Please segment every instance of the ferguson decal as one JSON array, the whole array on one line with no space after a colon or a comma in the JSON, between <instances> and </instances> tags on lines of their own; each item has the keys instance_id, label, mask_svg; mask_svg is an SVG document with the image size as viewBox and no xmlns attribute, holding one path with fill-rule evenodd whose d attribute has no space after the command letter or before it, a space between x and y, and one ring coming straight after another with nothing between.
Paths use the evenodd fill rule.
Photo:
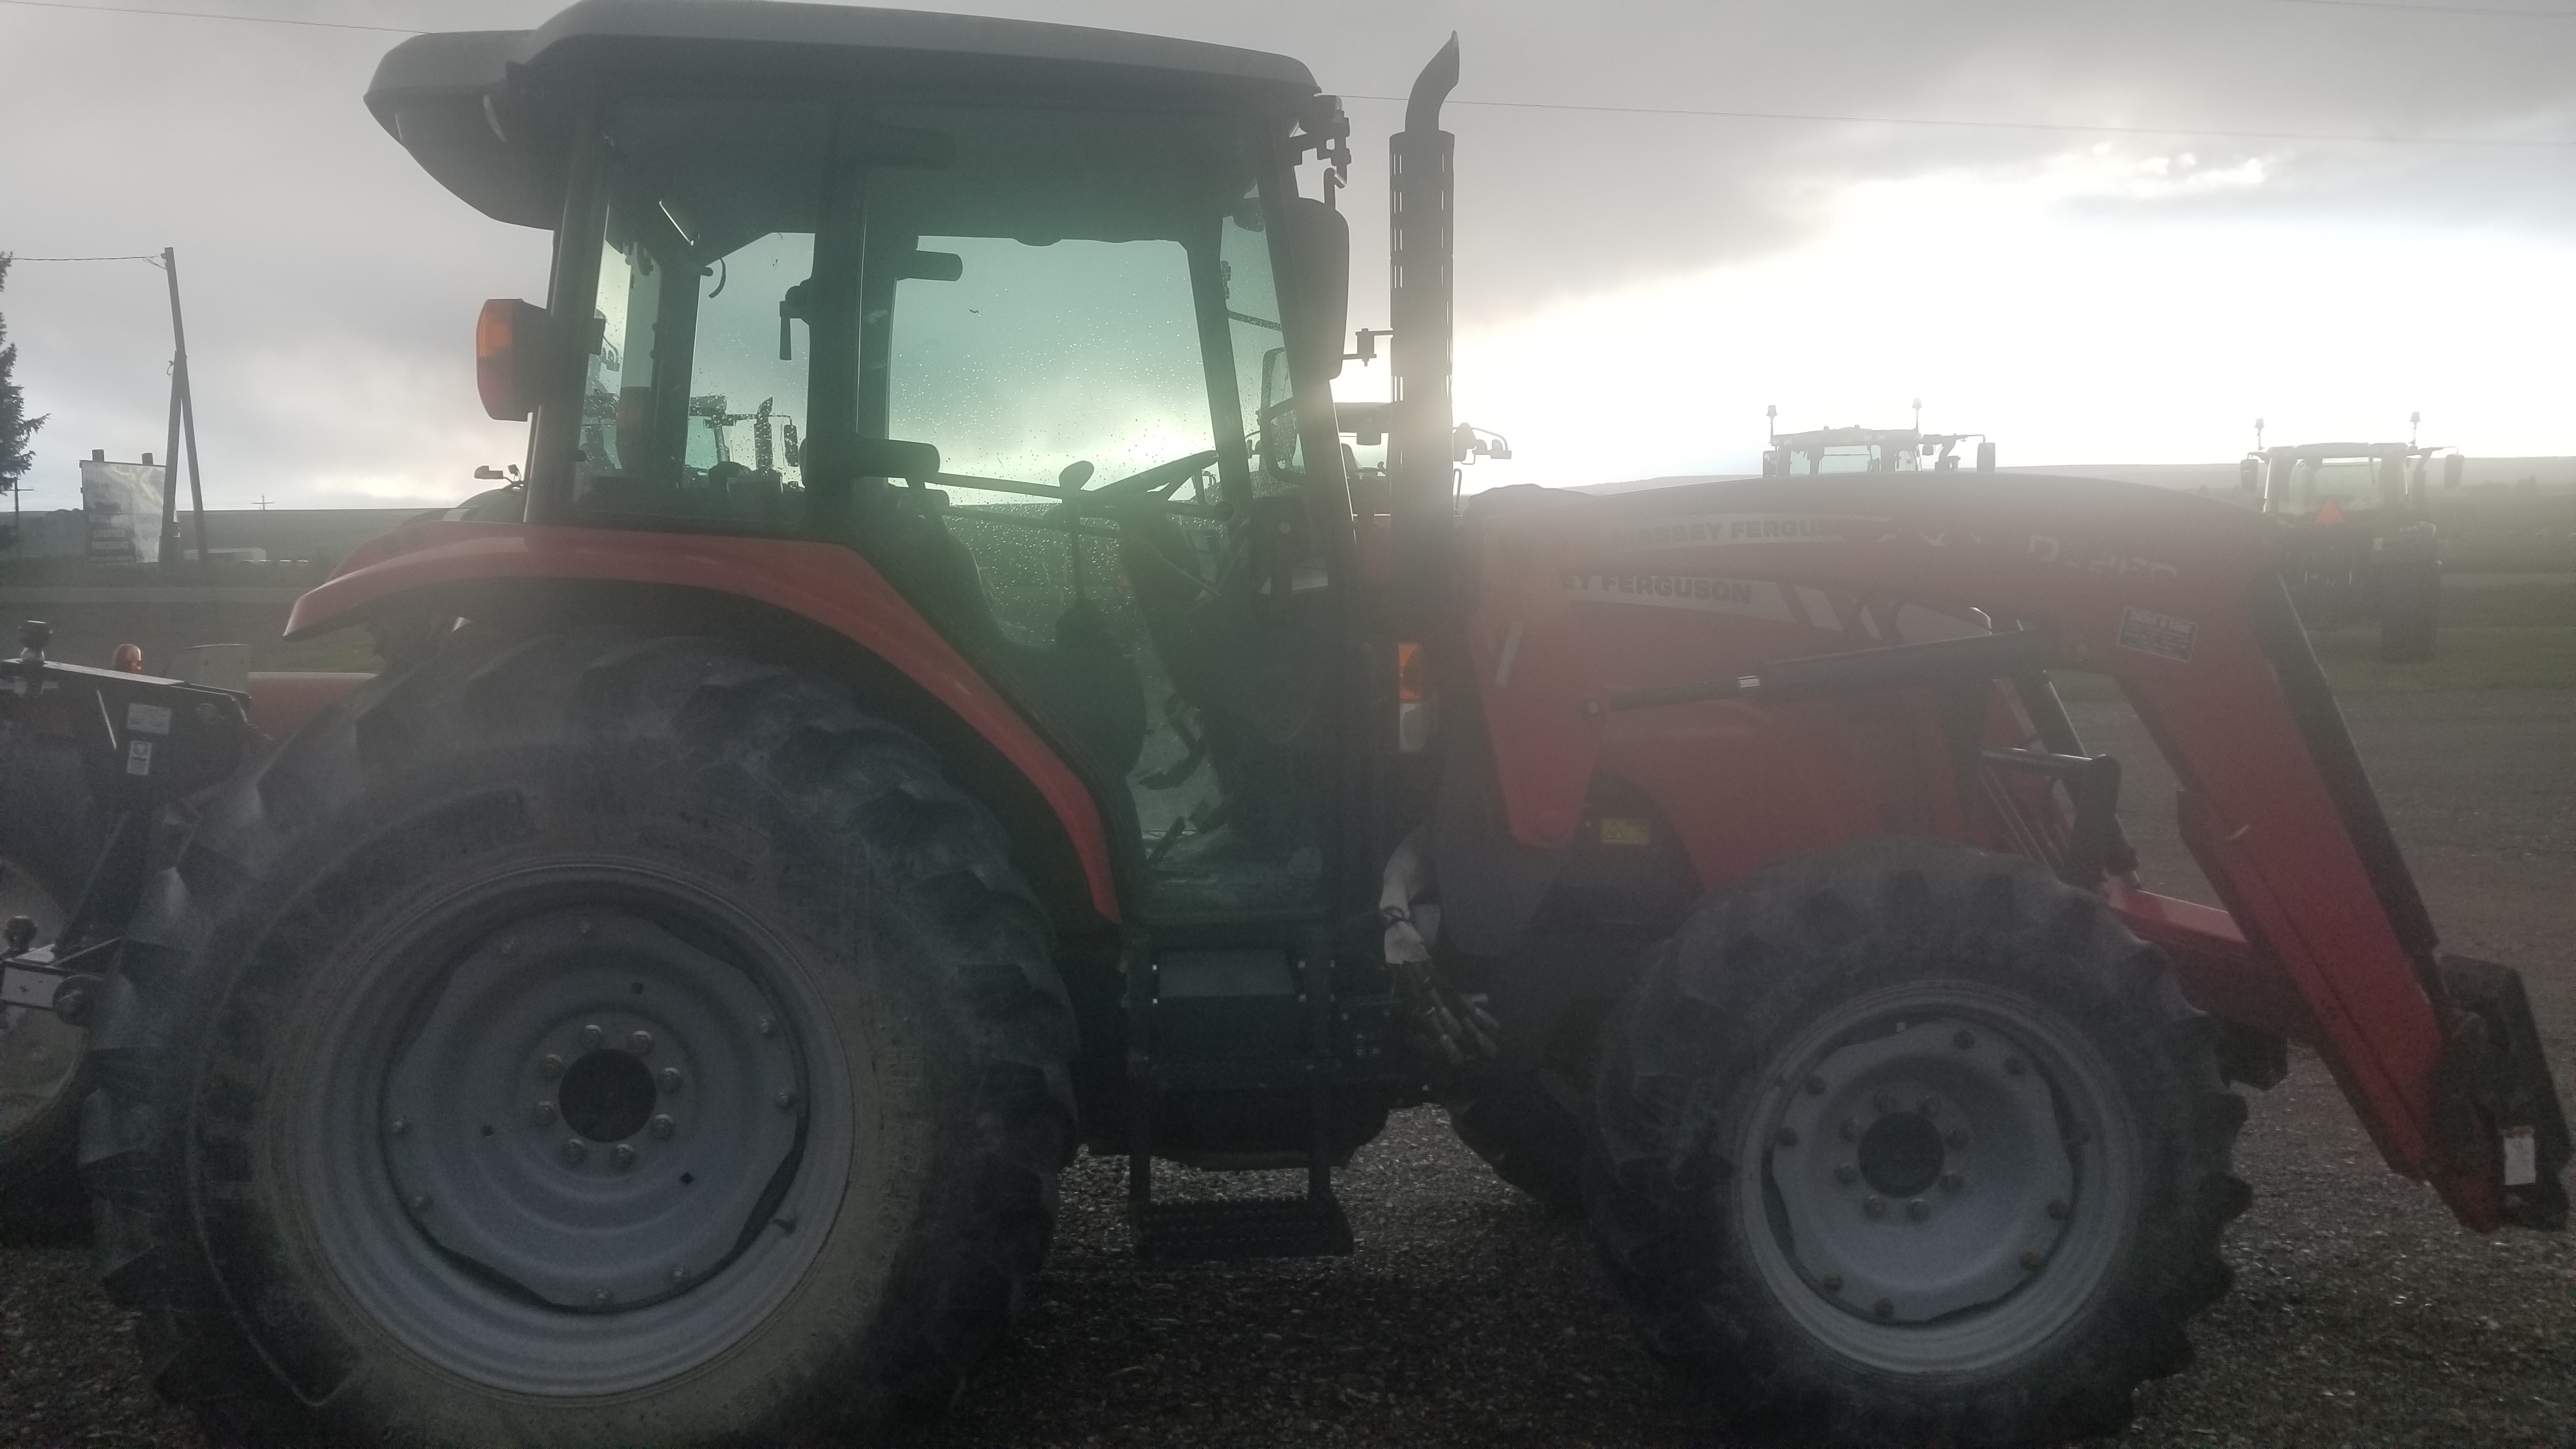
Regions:
<instances>
[{"instance_id":1,"label":"ferguson decal","mask_svg":"<svg viewBox=\"0 0 2576 1449\"><path fill-rule=\"evenodd\" d=\"M1865 543L1885 541L1890 535L1887 520L1881 518L1760 513L1729 513L1658 519L1610 525L1604 529L1603 546L1613 552L1766 543Z\"/></svg>"},{"instance_id":2,"label":"ferguson decal","mask_svg":"<svg viewBox=\"0 0 2576 1449\"><path fill-rule=\"evenodd\" d=\"M1802 622L1792 613L1782 586L1774 582L1676 574L1571 572L1565 575L1565 591L1570 600L1648 605L1761 618L1787 623Z\"/></svg>"}]
</instances>

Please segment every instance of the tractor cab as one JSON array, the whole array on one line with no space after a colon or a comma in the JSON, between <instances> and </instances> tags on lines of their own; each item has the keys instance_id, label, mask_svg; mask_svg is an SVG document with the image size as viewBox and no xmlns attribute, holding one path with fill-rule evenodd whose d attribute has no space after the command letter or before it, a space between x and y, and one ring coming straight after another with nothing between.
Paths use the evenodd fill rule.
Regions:
<instances>
[{"instance_id":1,"label":"tractor cab","mask_svg":"<svg viewBox=\"0 0 2576 1449\"><path fill-rule=\"evenodd\" d=\"M2429 511L2429 478L2438 468L2443 487L2458 487L2467 462L2458 449L2408 443L2341 442L2260 448L2243 458L2239 484L2276 528L2275 550L2299 612L2313 627L2331 628L2369 620L2380 624L2382 657L2397 663L2429 659L2437 648L2439 604L2439 536Z\"/></svg>"},{"instance_id":2,"label":"tractor cab","mask_svg":"<svg viewBox=\"0 0 2576 1449\"><path fill-rule=\"evenodd\" d=\"M556 231L548 304L492 303L478 333L484 403L496 418L534 418L527 467L530 523L815 541L857 552L1019 709L1093 787L1126 878L1158 916L1310 911L1322 882L1331 594L1346 565L1351 526L1328 380L1338 370L1348 241L1339 215L1297 190L1296 159L1339 140L1339 110L1295 61L1182 41L881 11L590 0L529 34L424 36L389 58L369 104L435 177L497 218Z\"/></svg>"},{"instance_id":3,"label":"tractor cab","mask_svg":"<svg viewBox=\"0 0 2576 1449\"><path fill-rule=\"evenodd\" d=\"M2256 495L2262 513L2280 520L2331 526L2360 513L2386 520L2419 519L2427 512L2429 475L2439 468L2444 487L2458 487L2466 457L2454 449L2410 443L2330 443L2260 449L2248 454L2240 466L2240 483Z\"/></svg>"}]
</instances>

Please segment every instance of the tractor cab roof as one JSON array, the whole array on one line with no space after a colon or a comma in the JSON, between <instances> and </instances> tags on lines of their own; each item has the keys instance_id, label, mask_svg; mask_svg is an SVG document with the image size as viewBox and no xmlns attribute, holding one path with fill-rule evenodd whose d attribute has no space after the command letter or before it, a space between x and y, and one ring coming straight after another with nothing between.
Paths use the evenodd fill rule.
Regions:
<instances>
[{"instance_id":1,"label":"tractor cab roof","mask_svg":"<svg viewBox=\"0 0 2576 1449\"><path fill-rule=\"evenodd\" d=\"M2399 459L2428 456L2445 450L2442 446L2395 443L2330 442L2304 445L2266 448L2256 455L2275 463L2294 462L2314 462L2367 459Z\"/></svg>"},{"instance_id":2,"label":"tractor cab roof","mask_svg":"<svg viewBox=\"0 0 2576 1449\"><path fill-rule=\"evenodd\" d=\"M845 88L849 94L1084 107L1294 111L1317 92L1311 72L1291 58L1218 45L1043 22L834 5L713 0L581 0L534 30L435 33L407 40L386 55L369 86L365 103L383 126L446 188L496 220L544 228L558 224L578 96L588 78L610 72L667 88L732 88L757 94L800 83Z\"/></svg>"}]
</instances>

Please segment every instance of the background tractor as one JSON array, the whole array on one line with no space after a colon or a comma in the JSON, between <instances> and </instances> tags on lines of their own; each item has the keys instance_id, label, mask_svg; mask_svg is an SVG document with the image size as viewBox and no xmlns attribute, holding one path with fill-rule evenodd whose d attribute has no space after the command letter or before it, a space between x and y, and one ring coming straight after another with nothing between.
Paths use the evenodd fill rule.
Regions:
<instances>
[{"instance_id":1,"label":"background tractor","mask_svg":"<svg viewBox=\"0 0 2576 1449\"><path fill-rule=\"evenodd\" d=\"M2380 624L2382 658L2403 663L2433 658L2437 646L2440 598L2439 536L2428 505L2428 473L2438 468L2445 487L2458 487L2467 461L2457 450L2411 443L2328 443L2256 449L2240 463L2240 483L2280 530L2275 552L2302 619L2324 629L2367 618Z\"/></svg>"},{"instance_id":2,"label":"background tractor","mask_svg":"<svg viewBox=\"0 0 2576 1449\"><path fill-rule=\"evenodd\" d=\"M1607 497L1503 487L1460 502L1449 392L1453 43L1421 75L1392 148L1393 394L1383 479L1348 478L1331 384L1342 358L1349 240L1329 202L1349 156L1339 105L1293 60L1179 41L986 18L723 0L585 0L534 31L420 36L387 55L367 104L429 174L489 217L554 235L548 301L487 304L475 337L485 407L530 424L523 483L370 542L295 606L290 636L369 627L389 667L364 684L255 676L239 691L52 661L40 627L0 675L10 757L73 762L0 805L100 822L88 869L41 876L65 919L13 928L0 980L12 1010L83 1032L77 1155L106 1286L137 1311L144 1362L218 1443L717 1444L867 1435L945 1401L1030 1296L1071 1153L1123 1156L1137 1251L1159 1261L1351 1251L1333 1175L1396 1109L1437 1099L1507 1179L1586 1212L1645 1346L1701 1391L1713 1420L1805 1441L2054 1442L2122 1423L2137 1383L2183 1366L2188 1319L2224 1291L2240 1082L2277 1079L2290 1038L2322 1053L2384 1154L2476 1228L2562 1226L2566 1131L2514 973L2444 957L2285 596L2262 521L2217 502L2078 478L1857 474L1700 484ZM2225 908L2140 890L2117 822L2119 764L2085 751L2048 681L2061 668L2112 675L2184 781L2181 824ZM1166 1164L1301 1172L1288 1197L1170 1198ZM11 1138L13 1183L59 1160L42 1132Z\"/></svg>"},{"instance_id":3,"label":"background tractor","mask_svg":"<svg viewBox=\"0 0 2576 1449\"><path fill-rule=\"evenodd\" d=\"M1872 429L1855 426L1782 434L1776 432L1777 406L1766 409L1771 425L1761 476L1780 477L1850 472L1950 471L1961 467L1958 445L1975 439L1974 464L1978 472L1993 472L1997 463L1996 445L1981 434L1927 434L1920 429L1921 403L1915 403L1915 425L1908 429Z\"/></svg>"}]
</instances>

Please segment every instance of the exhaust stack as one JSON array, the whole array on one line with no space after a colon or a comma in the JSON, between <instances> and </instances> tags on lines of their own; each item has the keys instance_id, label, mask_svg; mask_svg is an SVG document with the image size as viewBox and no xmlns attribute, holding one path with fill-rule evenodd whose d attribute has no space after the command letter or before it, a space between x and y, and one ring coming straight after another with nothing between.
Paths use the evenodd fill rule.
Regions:
<instances>
[{"instance_id":1,"label":"exhaust stack","mask_svg":"<svg viewBox=\"0 0 2576 1449\"><path fill-rule=\"evenodd\" d=\"M1440 110L1459 77L1458 39L1454 33L1415 80L1407 105L1405 128L1390 139L1390 187L1393 416L1389 437L1393 603L1399 630L1414 635L1431 620L1446 591L1452 514L1453 136L1440 128Z\"/></svg>"}]
</instances>

